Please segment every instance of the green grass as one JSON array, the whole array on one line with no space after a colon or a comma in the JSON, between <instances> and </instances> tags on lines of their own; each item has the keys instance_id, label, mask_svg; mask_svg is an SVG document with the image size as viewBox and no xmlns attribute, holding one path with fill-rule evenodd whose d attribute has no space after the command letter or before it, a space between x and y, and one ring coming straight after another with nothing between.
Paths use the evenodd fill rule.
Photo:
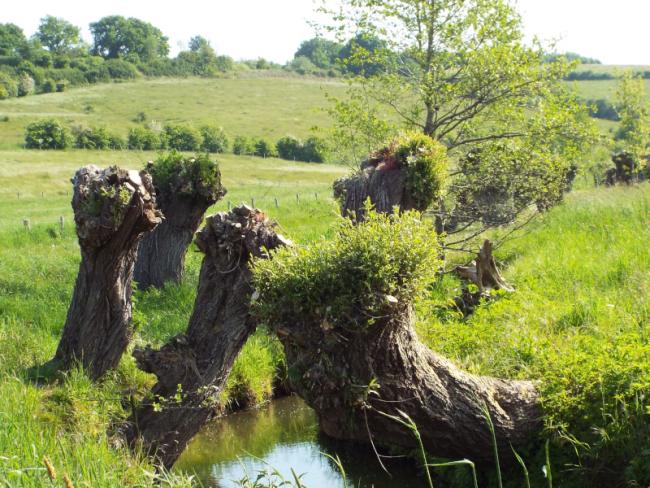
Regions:
<instances>
[{"instance_id":1,"label":"green grass","mask_svg":"<svg viewBox=\"0 0 650 488\"><path fill-rule=\"evenodd\" d=\"M90 162L102 165L117 163L135 169L155 155L128 151L118 153L78 151L55 152L29 151L0 151L0 366L0 486L49 486L41 458L48 455L61 475L66 472L78 486L149 486L154 484L152 467L146 462L133 457L124 450L111 448L116 439L106 434L110 424L127 415L119 400L130 392L144 391L153 378L138 372L128 353L124 358L118 371L99 386L92 386L84 375L74 372L67 380L47 386L37 386L27 380L27 369L52 357L64 323L77 271L79 255L70 206L71 177L77 167ZM280 230L299 243L326 232L337 215L330 194L330 183L346 170L340 167L225 155L218 158L229 195L209 212L226 209L229 201L234 205L255 198L256 204L281 223ZM135 295L135 321L139 330L135 342L160 344L186 327L195 297L200 254L192 251L188 255L185 283ZM259 402L269 397L276 368L281 360L278 345L263 331L258 331L246 345L238 359L222 399L224 403L247 404ZM26 231L22 225L23 218L31 219L32 231ZM64 216L65 226L61 235L58 216ZM175 486L187 480L174 480Z\"/></svg>"},{"instance_id":2,"label":"green grass","mask_svg":"<svg viewBox=\"0 0 650 488\"><path fill-rule=\"evenodd\" d=\"M67 92L0 100L0 117L9 116L8 122L0 122L0 149L18 148L23 144L25 126L38 118L56 118L70 125L97 126L126 137L129 128L138 125L134 120L140 112L144 112L148 121L157 124L186 122L197 126L208 124L222 126L231 137L238 135L265 137L275 140L287 134L305 138L313 126L329 126L329 116L319 108L326 106L325 91L339 95L345 88L343 82L305 78L251 78L232 79L202 79L198 78L145 80L125 83L111 83L71 89Z\"/></svg>"}]
</instances>

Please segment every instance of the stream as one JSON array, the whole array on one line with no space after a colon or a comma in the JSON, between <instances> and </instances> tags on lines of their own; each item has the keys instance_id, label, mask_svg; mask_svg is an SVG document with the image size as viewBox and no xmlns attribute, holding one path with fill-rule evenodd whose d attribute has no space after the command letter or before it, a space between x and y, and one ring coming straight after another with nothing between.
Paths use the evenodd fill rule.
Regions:
<instances>
[{"instance_id":1,"label":"stream","mask_svg":"<svg viewBox=\"0 0 650 488\"><path fill-rule=\"evenodd\" d=\"M222 488L239 487L238 481L248 476L253 482L261 471L276 470L287 480L292 480L292 468L307 488L337 488L343 486L343 478L336 464L321 453L339 456L346 472L349 488L356 488L419 488L427 485L413 460L393 460L387 465L392 477L383 471L371 449L365 446L334 441L319 434L316 413L295 395L273 401L259 408L235 413L211 422L195 437L176 464L174 470L197 475L206 488Z\"/></svg>"}]
</instances>

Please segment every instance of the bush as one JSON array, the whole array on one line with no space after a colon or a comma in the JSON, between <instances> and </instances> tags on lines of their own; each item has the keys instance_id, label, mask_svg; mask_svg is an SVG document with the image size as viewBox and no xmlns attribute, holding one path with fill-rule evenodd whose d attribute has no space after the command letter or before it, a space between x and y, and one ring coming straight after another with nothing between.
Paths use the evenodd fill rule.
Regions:
<instances>
[{"instance_id":1,"label":"bush","mask_svg":"<svg viewBox=\"0 0 650 488\"><path fill-rule=\"evenodd\" d=\"M223 128L211 126L205 126L200 129L200 133L202 138L201 150L210 153L223 153L227 151L229 147L229 140Z\"/></svg>"},{"instance_id":2,"label":"bush","mask_svg":"<svg viewBox=\"0 0 650 488\"><path fill-rule=\"evenodd\" d=\"M233 147L233 153L237 155L249 155L255 153L255 145L253 140L245 136L238 136L234 138Z\"/></svg>"},{"instance_id":3,"label":"bush","mask_svg":"<svg viewBox=\"0 0 650 488\"><path fill-rule=\"evenodd\" d=\"M153 163L149 163L146 169L152 176L157 191L162 190L164 194L171 192L192 197L201 196L209 199L218 200L224 193L224 189L221 183L221 175L217 161L211 160L209 155L205 154L188 157L175 150L158 157Z\"/></svg>"},{"instance_id":4,"label":"bush","mask_svg":"<svg viewBox=\"0 0 650 488\"><path fill-rule=\"evenodd\" d=\"M127 148L127 143L124 139L123 137L113 134L109 134L109 148L115 150L123 150Z\"/></svg>"},{"instance_id":5,"label":"bush","mask_svg":"<svg viewBox=\"0 0 650 488\"><path fill-rule=\"evenodd\" d=\"M18 85L18 96L21 97L33 94L35 90L35 82L33 78L27 74L23 74L19 80Z\"/></svg>"},{"instance_id":6,"label":"bush","mask_svg":"<svg viewBox=\"0 0 650 488\"><path fill-rule=\"evenodd\" d=\"M300 140L292 136L286 136L277 141L277 151L280 158L288 160L294 160L308 162L316 162L321 163L326 161L329 154L328 147L322 139L314 136L308 138L304 143Z\"/></svg>"},{"instance_id":7,"label":"bush","mask_svg":"<svg viewBox=\"0 0 650 488\"><path fill-rule=\"evenodd\" d=\"M188 126L182 126L166 125L163 130L161 140L165 148L181 151L199 151L202 143L201 134L195 129Z\"/></svg>"},{"instance_id":8,"label":"bush","mask_svg":"<svg viewBox=\"0 0 650 488\"><path fill-rule=\"evenodd\" d=\"M432 223L421 219L419 213L411 211L400 215L379 214L368 208L368 219L356 225L346 219L341 219L336 235L299 249L283 248L276 252L271 260L255 260L253 265L254 287L260 295L254 303L254 313L265 323L290 327L298 321L320 324L326 320L330 327L359 330L372 327L373 321L385 307L388 296L394 297L400 303L412 302L424 293L427 285L432 283L440 266L439 249Z\"/></svg>"},{"instance_id":9,"label":"bush","mask_svg":"<svg viewBox=\"0 0 650 488\"><path fill-rule=\"evenodd\" d=\"M134 150L155 150L161 148L161 141L159 135L146 127L140 126L130 129L128 136L128 148Z\"/></svg>"},{"instance_id":10,"label":"bush","mask_svg":"<svg viewBox=\"0 0 650 488\"><path fill-rule=\"evenodd\" d=\"M301 151L302 144L300 140L292 136L286 136L277 141L276 145L277 151L280 158L288 160L300 160L299 156Z\"/></svg>"},{"instance_id":11,"label":"bush","mask_svg":"<svg viewBox=\"0 0 650 488\"><path fill-rule=\"evenodd\" d=\"M254 155L262 157L274 157L277 155L277 151L275 145L271 142L265 139L261 138L255 141L254 148Z\"/></svg>"},{"instance_id":12,"label":"bush","mask_svg":"<svg viewBox=\"0 0 650 488\"><path fill-rule=\"evenodd\" d=\"M44 83L42 84L41 89L43 93L51 93L56 92L57 86L56 82L54 80L50 79L46 79Z\"/></svg>"},{"instance_id":13,"label":"bush","mask_svg":"<svg viewBox=\"0 0 650 488\"><path fill-rule=\"evenodd\" d=\"M116 58L118 59L110 59L106 61L105 66L108 71L109 75L112 79L134 79L139 75L137 68L132 64L122 59Z\"/></svg>"},{"instance_id":14,"label":"bush","mask_svg":"<svg viewBox=\"0 0 650 488\"><path fill-rule=\"evenodd\" d=\"M80 128L75 131L75 147L81 149L108 149L110 146L110 136L105 128Z\"/></svg>"},{"instance_id":15,"label":"bush","mask_svg":"<svg viewBox=\"0 0 650 488\"><path fill-rule=\"evenodd\" d=\"M25 148L38 149L64 149L71 146L72 138L67 128L55 119L48 119L29 124L26 129L25 144Z\"/></svg>"},{"instance_id":16,"label":"bush","mask_svg":"<svg viewBox=\"0 0 650 488\"><path fill-rule=\"evenodd\" d=\"M59 92L65 92L67 89L69 82L66 80L62 80L56 83L56 91Z\"/></svg>"},{"instance_id":17,"label":"bush","mask_svg":"<svg viewBox=\"0 0 650 488\"><path fill-rule=\"evenodd\" d=\"M16 97L18 94L18 87L15 79L8 74L0 71L0 100L12 97Z\"/></svg>"}]
</instances>

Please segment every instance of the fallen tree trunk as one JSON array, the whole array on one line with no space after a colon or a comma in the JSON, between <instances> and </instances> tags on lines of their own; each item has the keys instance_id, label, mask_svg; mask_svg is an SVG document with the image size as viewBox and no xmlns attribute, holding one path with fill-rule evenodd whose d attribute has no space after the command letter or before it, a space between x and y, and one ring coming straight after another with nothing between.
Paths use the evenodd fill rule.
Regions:
<instances>
[{"instance_id":1,"label":"fallen tree trunk","mask_svg":"<svg viewBox=\"0 0 650 488\"><path fill-rule=\"evenodd\" d=\"M113 167L102 170L91 165L78 170L73 180L74 188L73 205L77 233L81 252L81 261L72 299L60 342L52 363L56 368L69 369L79 362L88 372L92 378L97 379L107 371L116 367L132 336L131 322L132 314L131 298L133 269L138 243L143 234L156 227L162 220L162 214L157 210L155 196L150 176L145 172L128 171Z\"/></svg>"},{"instance_id":2,"label":"fallen tree trunk","mask_svg":"<svg viewBox=\"0 0 650 488\"><path fill-rule=\"evenodd\" d=\"M167 282L179 283L183 276L185 256L194 235L201 223L208 208L224 196L227 190L222 186L220 172L217 165L204 156L192 159L186 159L179 153L172 153L161 160L147 165L147 170L152 173L158 204L165 216L165 221L152 232L143 238L140 244L134 274L134 278L141 290L151 287L161 288ZM207 176L193 169L202 164L209 170ZM162 164L162 171L158 170Z\"/></svg>"},{"instance_id":3,"label":"fallen tree trunk","mask_svg":"<svg viewBox=\"0 0 650 488\"><path fill-rule=\"evenodd\" d=\"M134 412L123 430L130 447L140 446L162 466L170 468L192 438L214 414L218 399L237 355L256 326L249 312L252 293L250 263L251 257L268 258L268 251L289 242L274 232L273 226L260 211L241 206L228 213L219 213L208 218L204 227L196 236L196 244L204 255L194 309L186 332L176 337L157 351L150 347L135 350L133 354L140 369L155 374L158 380L147 399Z\"/></svg>"},{"instance_id":4,"label":"fallen tree trunk","mask_svg":"<svg viewBox=\"0 0 650 488\"><path fill-rule=\"evenodd\" d=\"M399 303L387 296L386 309L378 312L376 321L364 331L332 327L325 318L322 323L304 323L297 316L295 323L274 326L283 345L292 380L291 387L317 412L322 430L331 437L408 448L417 448L416 442L412 432L382 414L398 415L398 410L406 413L417 425L425 447L433 455L452 459L467 458L478 463L493 462L493 443L484 411L489 412L503 460L513 460L510 445L517 447L525 446L541 428L540 411L535 385L529 381L513 381L472 375L464 372L422 344L415 335L413 306Z\"/></svg>"}]
</instances>

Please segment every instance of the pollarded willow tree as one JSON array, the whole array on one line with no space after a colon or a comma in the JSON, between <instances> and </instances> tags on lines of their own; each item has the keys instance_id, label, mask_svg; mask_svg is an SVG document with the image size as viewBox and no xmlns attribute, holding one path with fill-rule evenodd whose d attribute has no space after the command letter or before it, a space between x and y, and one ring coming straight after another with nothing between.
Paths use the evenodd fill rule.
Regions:
<instances>
[{"instance_id":1,"label":"pollarded willow tree","mask_svg":"<svg viewBox=\"0 0 650 488\"><path fill-rule=\"evenodd\" d=\"M512 222L527 211L547 208L560 200L587 145L595 135L585 109L561 82L572 66L561 58L549 62L546 50L537 41L527 44L524 40L519 16L507 0L343 0L339 10L331 11L323 1L321 12L331 15L332 22L323 27L344 40L360 33L381 40L382 48L369 51L358 43L345 63L362 67L350 80L347 97L334 100L331 110L335 120L333 132L337 147L358 162L373 152L397 131L406 128L420 131L445 145L453 159L461 162L451 166L447 197L435 206L439 221L438 230L473 235L493 226ZM369 74L363 66L382 67ZM527 198L520 198L522 188Z\"/></svg>"},{"instance_id":2,"label":"pollarded willow tree","mask_svg":"<svg viewBox=\"0 0 650 488\"><path fill-rule=\"evenodd\" d=\"M217 163L207 155L201 155L189 158L178 152L174 151L159 157L156 161L148 163L146 168L152 176L159 206L165 215L165 221L143 239L139 246L134 278L141 288L161 287L167 282L178 282L182 279L186 252L208 208L222 198L226 193L221 181L221 174Z\"/></svg>"},{"instance_id":3,"label":"pollarded willow tree","mask_svg":"<svg viewBox=\"0 0 650 488\"><path fill-rule=\"evenodd\" d=\"M541 427L541 412L536 387L532 382L508 380L472 375L464 372L420 342L415 331L414 304L436 278L441 262L431 222L423 221L417 212L388 215L368 211L364 221L356 224L344 219L335 237L304 248L280 249L271 260L256 261L253 281L259 297L253 304L254 313L275 331L284 347L291 387L317 411L322 430L332 437L409 448L417 447L417 442L410 431L389 417L405 413L416 423L426 448L433 455L452 458L465 457L477 462L490 462L493 458L493 443L486 418L488 411L493 423L502 460L513 459L511 447L519 448L530 443Z\"/></svg>"}]
</instances>

